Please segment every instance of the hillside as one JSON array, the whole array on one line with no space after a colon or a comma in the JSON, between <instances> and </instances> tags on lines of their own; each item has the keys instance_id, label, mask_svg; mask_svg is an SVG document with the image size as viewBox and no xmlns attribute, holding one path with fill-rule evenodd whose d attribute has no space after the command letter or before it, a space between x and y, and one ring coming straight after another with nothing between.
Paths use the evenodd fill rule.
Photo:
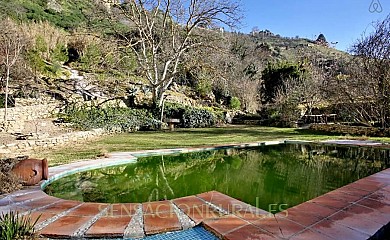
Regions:
<instances>
[{"instance_id":1,"label":"hillside","mask_svg":"<svg viewBox=\"0 0 390 240\"><path fill-rule=\"evenodd\" d=\"M9 16L20 21L47 21L60 28L70 30L87 26L87 16L97 9L95 3L91 1L75 0L68 1L62 0L4 0L0 2L0 14L4 16Z\"/></svg>"},{"instance_id":2,"label":"hillside","mask_svg":"<svg viewBox=\"0 0 390 240\"><path fill-rule=\"evenodd\" d=\"M0 16L4 17L8 16L16 21L24 23L24 32L28 32L28 44L23 58L28 67L25 73L13 73L11 85L15 95L27 83L25 76L30 76L29 87L35 91L46 92L66 100L75 99L107 98L124 97L130 94L137 95L131 97L137 99L136 104L144 104L145 98L151 98L146 79L142 76L134 54L117 44L122 40L111 33L106 23L93 16L103 9L110 11L110 4L103 4L97 0L92 1L74 0L69 1L61 0L6 0L0 2ZM259 94L258 89L261 83L262 73L268 63L288 62L293 63L308 61L322 69L350 56L346 53L316 43L312 40L297 38L286 38L265 30L254 34L247 34L227 32L220 36L215 31L212 35L218 35L217 51L206 51L197 49L189 51L179 69L174 87L170 87L171 91L183 96L175 99L191 98L200 99L199 104L227 104L226 98L237 97L241 103L241 108L253 112L258 110L260 103L258 102Z\"/></svg>"}]
</instances>

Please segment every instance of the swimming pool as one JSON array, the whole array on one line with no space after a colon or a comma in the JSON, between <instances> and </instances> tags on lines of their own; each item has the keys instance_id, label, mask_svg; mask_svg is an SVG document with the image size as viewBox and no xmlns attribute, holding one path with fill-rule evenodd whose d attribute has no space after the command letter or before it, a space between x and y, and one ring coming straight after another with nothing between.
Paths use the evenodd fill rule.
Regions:
<instances>
[{"instance_id":1,"label":"swimming pool","mask_svg":"<svg viewBox=\"0 0 390 240\"><path fill-rule=\"evenodd\" d=\"M330 146L318 144L282 144L278 145L244 148L230 148L180 154L141 157L134 163L99 169L74 174L55 181L46 187L45 191L49 194L60 198L88 202L122 203L131 202L146 202L177 198L215 190L267 211L276 212L294 206L352 182L380 171L389 167L389 150L384 149L346 146Z\"/></svg>"}]
</instances>

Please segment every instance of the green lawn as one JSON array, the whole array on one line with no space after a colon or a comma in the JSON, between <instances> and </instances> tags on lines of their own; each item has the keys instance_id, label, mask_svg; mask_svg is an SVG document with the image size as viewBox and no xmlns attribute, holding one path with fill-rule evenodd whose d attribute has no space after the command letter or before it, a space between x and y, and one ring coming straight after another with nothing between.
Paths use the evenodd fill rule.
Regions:
<instances>
[{"instance_id":1,"label":"green lawn","mask_svg":"<svg viewBox=\"0 0 390 240\"><path fill-rule=\"evenodd\" d=\"M128 151L154 149L188 147L192 147L221 144L253 142L271 140L293 139L318 141L329 139L362 139L362 137L354 137L336 136L316 134L307 130L302 130L290 128L277 128L253 126L228 126L230 127L199 129L178 129L172 132L168 131L152 132L139 132L105 136L93 141L88 142L81 144L72 144L65 147L52 150L42 151L38 151L33 154L33 157L44 158L48 158L50 166L66 163L82 159L88 159L95 158L109 152ZM371 139L390 142L390 138L369 138Z\"/></svg>"}]
</instances>

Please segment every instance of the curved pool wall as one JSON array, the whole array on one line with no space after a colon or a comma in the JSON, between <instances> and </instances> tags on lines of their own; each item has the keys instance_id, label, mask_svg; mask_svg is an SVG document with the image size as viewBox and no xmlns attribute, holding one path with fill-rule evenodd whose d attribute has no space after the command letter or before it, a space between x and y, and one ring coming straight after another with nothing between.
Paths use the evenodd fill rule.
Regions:
<instances>
[{"instance_id":1,"label":"curved pool wall","mask_svg":"<svg viewBox=\"0 0 390 240\"><path fill-rule=\"evenodd\" d=\"M46 188L51 183L61 178L77 173L108 167L116 166L126 164L135 163L139 157L144 157L162 155L178 154L196 152L218 150L232 148L244 148L264 146L284 144L316 144L330 146L362 147L379 147L385 149L390 149L390 145L385 145L381 143L373 141L342 140L331 140L319 142L296 140L281 140L277 141L268 141L249 143L237 144L217 145L208 147L190 148L161 149L157 150L145 150L130 152L118 152L110 153L108 158L105 158L93 160L89 160L87 165L82 162L71 163L74 168L70 170L62 171L68 165L63 165L52 167L50 168L49 179L44 181L40 185L42 190ZM80 167L76 164L80 163Z\"/></svg>"},{"instance_id":2,"label":"curved pool wall","mask_svg":"<svg viewBox=\"0 0 390 240\"><path fill-rule=\"evenodd\" d=\"M219 145L210 147L188 148L163 149L157 150L147 150L131 152L125 152L111 153L108 158L92 160L88 162L88 166L82 162L78 162L70 164L75 167L70 170L63 171L67 165L56 166L50 168L49 179L44 181L40 184L42 191L49 185L53 182L59 179L73 174L102 168L109 167L126 164L135 163L139 157L146 157L150 156L163 155L178 154L195 152L217 150L232 148L244 148L264 146L284 144L287 143L313 143L309 141L291 141L283 140L281 141L270 141L250 143L238 144ZM54 175L51 174L54 172Z\"/></svg>"}]
</instances>

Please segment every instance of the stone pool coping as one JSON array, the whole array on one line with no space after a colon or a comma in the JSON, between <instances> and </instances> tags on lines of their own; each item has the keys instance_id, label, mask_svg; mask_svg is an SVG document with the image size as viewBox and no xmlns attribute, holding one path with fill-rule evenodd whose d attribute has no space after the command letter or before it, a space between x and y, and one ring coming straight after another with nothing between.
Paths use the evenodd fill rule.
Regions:
<instances>
[{"instance_id":1,"label":"stone pool coping","mask_svg":"<svg viewBox=\"0 0 390 240\"><path fill-rule=\"evenodd\" d=\"M214 191L172 200L159 202L114 204L86 203L61 199L47 195L41 189L54 180L73 173L104 167L135 162L138 157L144 156L191 152L229 148L239 148L288 143L314 143L309 141L273 141L268 142L222 145L203 148L186 148L155 150L119 153L113 153L107 158L78 162L49 168L51 178L38 186L5 195L0 201L0 213L11 211L17 211L23 215L30 215L33 219L41 215L36 226L42 236L54 238L92 238L115 237L136 238L169 231L176 231L190 228L200 224L223 239L368 239L383 232L390 222L390 168L372 175L293 207L274 215L218 192ZM389 146L374 142L356 141L336 141L320 142L326 145L340 145L389 148Z\"/></svg>"}]
</instances>

